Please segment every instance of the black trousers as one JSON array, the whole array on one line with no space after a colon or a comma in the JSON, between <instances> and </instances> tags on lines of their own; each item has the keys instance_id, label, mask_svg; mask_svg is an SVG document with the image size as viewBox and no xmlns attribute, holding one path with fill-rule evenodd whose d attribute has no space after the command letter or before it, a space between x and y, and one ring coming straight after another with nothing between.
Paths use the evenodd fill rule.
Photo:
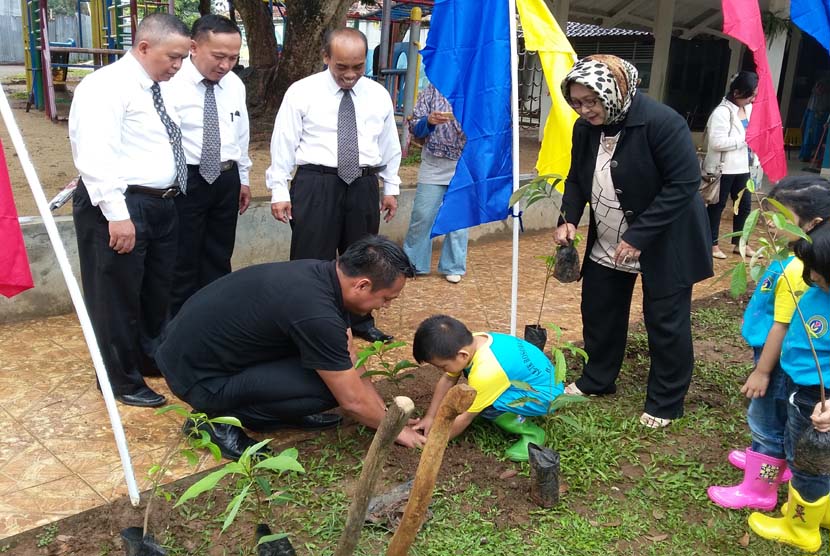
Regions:
<instances>
[{"instance_id":1,"label":"black trousers","mask_svg":"<svg viewBox=\"0 0 830 556\"><path fill-rule=\"evenodd\" d=\"M718 203L707 206L707 210L713 242L713 246L718 244L721 217L730 195L734 203L741 190L745 189L749 174L722 174L721 183ZM751 210L751 194L747 191L742 195L737 214L733 215L733 232L741 232ZM740 237L731 237L731 244L739 245Z\"/></svg>"},{"instance_id":2,"label":"black trousers","mask_svg":"<svg viewBox=\"0 0 830 556\"><path fill-rule=\"evenodd\" d=\"M615 382L620 372L626 346L631 299L637 275L607 268L587 258L584 265L581 308L585 348L589 358L583 369L583 374L576 382L577 387L586 394L605 394L616 392ZM694 358L691 331L691 287L685 287L668 296L656 298L643 286L643 309L651 362L648 379L645 411L656 417L672 419L682 416L684 399L691 381Z\"/></svg>"},{"instance_id":3,"label":"black trousers","mask_svg":"<svg viewBox=\"0 0 830 556\"><path fill-rule=\"evenodd\" d=\"M143 373L155 370L152 356L168 314L172 279L177 247L177 216L173 199L162 199L139 193L126 193L126 201L136 232L136 247L128 254L119 254L109 247L109 225L99 208L91 204L87 190L81 180L73 196L73 216L77 238L84 297L114 394L131 394L144 385Z\"/></svg>"},{"instance_id":4,"label":"black trousers","mask_svg":"<svg viewBox=\"0 0 830 556\"><path fill-rule=\"evenodd\" d=\"M199 175L199 166L189 165L187 195L179 195L174 199L179 221L178 253L175 266L171 307L171 317L176 315L186 300L202 287L231 272L231 259L234 249L239 206L240 180L237 165L221 173L213 184L209 184Z\"/></svg>"},{"instance_id":5,"label":"black trousers","mask_svg":"<svg viewBox=\"0 0 830 556\"><path fill-rule=\"evenodd\" d=\"M335 174L299 167L293 180L290 192L292 207L292 238L290 252L290 260L309 259L334 260L338 253L343 253L351 244L367 235L378 234L380 222L379 182L376 175L360 177L348 185ZM352 315L352 328L359 330L375 326L372 316Z\"/></svg>"},{"instance_id":6,"label":"black trousers","mask_svg":"<svg viewBox=\"0 0 830 556\"><path fill-rule=\"evenodd\" d=\"M303 368L298 357L294 357L259 364L244 370L238 374L227 377L207 379L196 384L188 392L177 395L196 409L211 416L232 416L238 418L246 428L257 431L267 432L298 418L331 409L338 405L336 400L315 370Z\"/></svg>"}]
</instances>

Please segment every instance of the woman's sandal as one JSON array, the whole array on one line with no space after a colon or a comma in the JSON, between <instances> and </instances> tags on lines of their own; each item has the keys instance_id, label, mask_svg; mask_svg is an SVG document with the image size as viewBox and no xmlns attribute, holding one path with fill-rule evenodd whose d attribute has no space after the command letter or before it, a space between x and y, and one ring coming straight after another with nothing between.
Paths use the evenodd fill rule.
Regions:
<instances>
[{"instance_id":1,"label":"woman's sandal","mask_svg":"<svg viewBox=\"0 0 830 556\"><path fill-rule=\"evenodd\" d=\"M668 419L656 417L644 412L640 417L640 423L648 428L657 429L666 427L670 425L672 421L671 419Z\"/></svg>"}]
</instances>

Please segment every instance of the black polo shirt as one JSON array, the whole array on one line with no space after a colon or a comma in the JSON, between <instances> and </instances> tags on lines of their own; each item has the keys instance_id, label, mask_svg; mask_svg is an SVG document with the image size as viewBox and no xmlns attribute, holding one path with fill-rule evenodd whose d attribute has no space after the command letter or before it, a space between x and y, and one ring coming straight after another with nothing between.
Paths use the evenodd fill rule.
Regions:
<instances>
[{"instance_id":1,"label":"black polo shirt","mask_svg":"<svg viewBox=\"0 0 830 556\"><path fill-rule=\"evenodd\" d=\"M175 394L182 396L197 382L231 376L259 363L298 356L304 368L322 370L346 370L352 367L346 331L349 321L333 261L299 260L251 266L229 274L203 288L189 299L166 329L156 355L156 362Z\"/></svg>"}]
</instances>

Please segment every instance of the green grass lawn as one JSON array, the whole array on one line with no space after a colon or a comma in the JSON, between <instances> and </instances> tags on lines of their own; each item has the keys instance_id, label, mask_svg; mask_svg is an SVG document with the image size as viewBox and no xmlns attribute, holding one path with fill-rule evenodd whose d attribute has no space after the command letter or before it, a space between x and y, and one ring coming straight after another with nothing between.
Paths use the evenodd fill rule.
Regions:
<instances>
[{"instance_id":1,"label":"green grass lawn","mask_svg":"<svg viewBox=\"0 0 830 556\"><path fill-rule=\"evenodd\" d=\"M749 437L745 422L746 401L738 392L751 367L751 355L738 333L744 303L719 295L696 304L693 319L697 358L693 383L686 401L686 415L664 430L648 430L637 422L642 409L648 364L647 339L641 326L633 327L617 394L566 407L561 415L542 422L548 431L549 443L561 455L561 499L558 507L542 511L528 500L529 466L505 461L501 454L513 440L487 423L475 422L469 431L449 446L432 503L432 513L409 553L414 556L571 555L787 555L801 552L753 535L745 522L750 511L729 511L712 505L705 493L710 484L734 484L742 474L725 461L729 449L748 445ZM321 555L333 553L371 435L369 431L347 427L298 445L300 460L307 474L282 478L281 485L294 501L274 509L274 530L288 533L298 554ZM200 525L200 534L169 529L160 535L173 554L250 554L250 526L216 537L221 520L213 517L227 503L227 495L219 494L198 507L186 506L178 510L182 521ZM419 454L396 447L386 465L381 489L413 477ZM364 527L356 555L373 556L385 553L392 533L377 526ZM517 476L506 478L502 471L516 470ZM780 503L787 492L782 485Z\"/></svg>"}]
</instances>

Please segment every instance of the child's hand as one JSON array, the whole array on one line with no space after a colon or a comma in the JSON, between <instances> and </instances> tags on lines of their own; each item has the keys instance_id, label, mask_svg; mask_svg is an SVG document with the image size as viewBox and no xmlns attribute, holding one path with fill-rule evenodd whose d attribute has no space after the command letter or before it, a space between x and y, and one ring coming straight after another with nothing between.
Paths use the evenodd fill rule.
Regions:
<instances>
[{"instance_id":1,"label":"child's hand","mask_svg":"<svg viewBox=\"0 0 830 556\"><path fill-rule=\"evenodd\" d=\"M824 412L821 411L821 402L818 402L815 407L811 417L812 422L815 429L820 432L830 432L830 404L827 405Z\"/></svg>"},{"instance_id":2,"label":"child's hand","mask_svg":"<svg viewBox=\"0 0 830 556\"><path fill-rule=\"evenodd\" d=\"M416 431L423 431L424 436L428 436L433 422L433 418L429 417L424 417L417 422L412 428Z\"/></svg>"},{"instance_id":3,"label":"child's hand","mask_svg":"<svg viewBox=\"0 0 830 556\"><path fill-rule=\"evenodd\" d=\"M412 428L408 427L404 427L404 428L399 435L396 440L397 443L410 448L421 448L426 442L426 437L420 434Z\"/></svg>"},{"instance_id":4,"label":"child's hand","mask_svg":"<svg viewBox=\"0 0 830 556\"><path fill-rule=\"evenodd\" d=\"M741 389L741 393L745 394L747 398L759 398L764 396L769 383L769 374L760 372L756 368L749 376L745 384Z\"/></svg>"}]
</instances>

